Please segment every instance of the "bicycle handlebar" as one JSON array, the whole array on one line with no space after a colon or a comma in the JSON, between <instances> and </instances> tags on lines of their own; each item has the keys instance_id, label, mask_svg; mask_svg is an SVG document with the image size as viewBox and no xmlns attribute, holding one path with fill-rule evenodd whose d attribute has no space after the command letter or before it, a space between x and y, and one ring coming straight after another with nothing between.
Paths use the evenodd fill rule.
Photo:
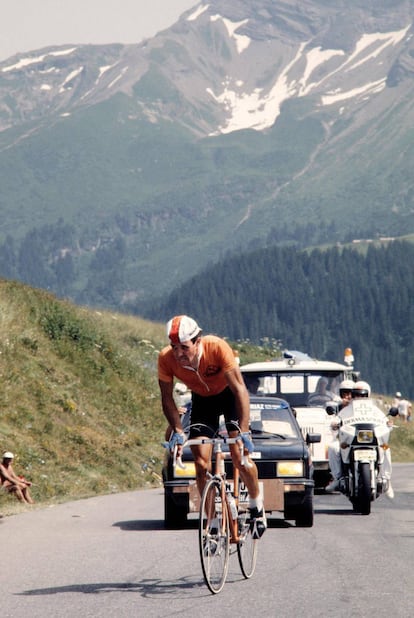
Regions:
<instances>
[{"instance_id":1,"label":"bicycle handlebar","mask_svg":"<svg viewBox=\"0 0 414 618\"><path fill-rule=\"evenodd\" d=\"M181 448L185 446L208 444L216 445L229 444L233 444L240 443L241 464L247 468L251 468L252 464L244 453L243 444L242 439L238 436L233 438L222 436L224 437L210 438L193 438L185 441ZM182 456L177 456L178 446L176 445L173 452L173 467L177 466L183 470L187 468L182 461Z\"/></svg>"}]
</instances>

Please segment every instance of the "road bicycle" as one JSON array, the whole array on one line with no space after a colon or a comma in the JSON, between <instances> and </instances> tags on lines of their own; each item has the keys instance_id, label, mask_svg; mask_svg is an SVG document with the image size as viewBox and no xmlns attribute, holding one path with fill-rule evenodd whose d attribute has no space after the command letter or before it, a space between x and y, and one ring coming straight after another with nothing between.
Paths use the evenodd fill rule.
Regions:
<instances>
[{"instance_id":1,"label":"road bicycle","mask_svg":"<svg viewBox=\"0 0 414 618\"><path fill-rule=\"evenodd\" d=\"M250 525L249 498L247 489L241 480L238 469L231 464L233 468L233 477L232 482L228 479L224 466L225 455L222 449L223 445L239 444L242 461L242 465L250 467L252 465L244 454L243 444L241 438L216 437L212 438L196 438L187 440L183 446L209 444L213 445L214 461L214 473L208 473L208 478L201 497L199 519L199 549L203 575L206 583L210 591L215 594L219 593L224 587L228 571L230 554L237 551L238 559L242 574L246 579L252 576L255 569L257 557L257 539L253 538ZM175 455L175 465L185 467L180 458Z\"/></svg>"}]
</instances>

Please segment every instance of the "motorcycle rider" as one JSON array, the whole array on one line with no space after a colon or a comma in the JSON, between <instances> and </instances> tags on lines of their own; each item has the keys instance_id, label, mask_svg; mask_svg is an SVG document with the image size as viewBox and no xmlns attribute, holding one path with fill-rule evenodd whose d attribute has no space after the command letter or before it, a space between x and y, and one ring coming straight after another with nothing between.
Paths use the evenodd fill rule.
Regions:
<instances>
[{"instance_id":1,"label":"motorcycle rider","mask_svg":"<svg viewBox=\"0 0 414 618\"><path fill-rule=\"evenodd\" d=\"M341 458L339 440L336 440L328 446L328 456L330 468L333 476L333 481L325 487L325 491L329 493L336 491L339 487L342 474L342 462ZM395 496L391 483L391 475L392 471L391 454L390 448L384 449L383 476L387 483L387 488L384 494L391 499ZM366 381L359 381L352 384L352 399L367 398L371 397L371 387ZM339 411L338 416L339 420L342 420L348 416L347 411L347 405ZM392 421L389 420L386 415L381 412L384 418L384 424L392 425ZM341 382L340 388L340 392L342 400L341 386L345 385ZM346 384L343 390L346 391Z\"/></svg>"},{"instance_id":2,"label":"motorcycle rider","mask_svg":"<svg viewBox=\"0 0 414 618\"><path fill-rule=\"evenodd\" d=\"M326 486L325 491L332 492L339 488L339 480L342 475L342 469L338 436L337 434L336 437L328 447L328 456L330 469L333 477L333 480ZM338 413L349 404L352 398L352 393L355 385L354 381L349 379L341 381L339 388L339 393L341 400L341 402L338 407ZM340 418L337 414L331 425L332 430L337 431L340 424Z\"/></svg>"},{"instance_id":3,"label":"motorcycle rider","mask_svg":"<svg viewBox=\"0 0 414 618\"><path fill-rule=\"evenodd\" d=\"M353 380L348 379L342 381L339 387L339 392L341 400L341 403L339 404L338 411L340 411L349 404L352 399L352 395L355 384Z\"/></svg>"}]
</instances>

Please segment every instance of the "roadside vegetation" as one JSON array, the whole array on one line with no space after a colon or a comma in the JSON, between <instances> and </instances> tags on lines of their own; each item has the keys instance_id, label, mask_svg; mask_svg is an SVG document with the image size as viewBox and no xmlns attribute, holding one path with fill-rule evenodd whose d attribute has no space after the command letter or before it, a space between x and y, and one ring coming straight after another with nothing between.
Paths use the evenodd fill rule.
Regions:
<instances>
[{"instance_id":1,"label":"roadside vegetation","mask_svg":"<svg viewBox=\"0 0 414 618\"><path fill-rule=\"evenodd\" d=\"M33 482L32 494L37 504L52 504L73 499L160 485L163 450L161 445L166 424L160 408L156 371L157 353L166 343L164 325L117 313L86 309L58 299L49 293L15 282L0 279L0 451L13 451L15 471ZM247 341L233 344L243 362L267 357L273 352L270 340L262 347L251 346ZM22 509L15 498L0 491L0 513L6 514Z\"/></svg>"},{"instance_id":2,"label":"roadside vegetation","mask_svg":"<svg viewBox=\"0 0 414 618\"><path fill-rule=\"evenodd\" d=\"M32 493L37 505L52 505L60 502L103 494L161 485L162 445L165 423L160 407L156 373L157 353L166 342L164 325L117 313L86 309L58 299L49 293L16 282L0 280L0 451L10 450L15 454L14 470L33 482ZM396 422L397 427L392 434L393 461L414 461L414 422L403 425ZM271 358L277 354L277 341L265 340L260 347L241 340L232 344L243 363ZM0 514L11 514L23 509L14 497L0 490ZM384 398L384 410L389 402Z\"/></svg>"}]
</instances>

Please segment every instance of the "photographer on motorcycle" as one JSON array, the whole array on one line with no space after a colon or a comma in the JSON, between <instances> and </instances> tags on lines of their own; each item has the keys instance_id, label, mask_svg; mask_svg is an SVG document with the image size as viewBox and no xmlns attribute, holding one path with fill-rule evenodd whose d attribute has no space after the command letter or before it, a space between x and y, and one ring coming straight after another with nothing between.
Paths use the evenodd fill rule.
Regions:
<instances>
[{"instance_id":1,"label":"photographer on motorcycle","mask_svg":"<svg viewBox=\"0 0 414 618\"><path fill-rule=\"evenodd\" d=\"M330 493L339 489L341 476L343 476L342 471L342 463L339 440L335 439L328 447L328 455L329 463L333 479L325 488L326 492ZM371 389L369 384L363 381L359 381L355 383L346 380L340 384L340 394L343 404L347 399L349 404L352 399L367 398L371 397ZM384 494L391 499L395 496L391 483L392 464L391 461L391 452L389 448L384 451L383 476L387 483L387 489ZM349 416L347 412L347 405L344 405L339 411L337 416L338 420L338 428L342 420ZM389 425L393 423L377 408L384 418L384 424ZM351 396L348 394L351 390Z\"/></svg>"}]
</instances>

